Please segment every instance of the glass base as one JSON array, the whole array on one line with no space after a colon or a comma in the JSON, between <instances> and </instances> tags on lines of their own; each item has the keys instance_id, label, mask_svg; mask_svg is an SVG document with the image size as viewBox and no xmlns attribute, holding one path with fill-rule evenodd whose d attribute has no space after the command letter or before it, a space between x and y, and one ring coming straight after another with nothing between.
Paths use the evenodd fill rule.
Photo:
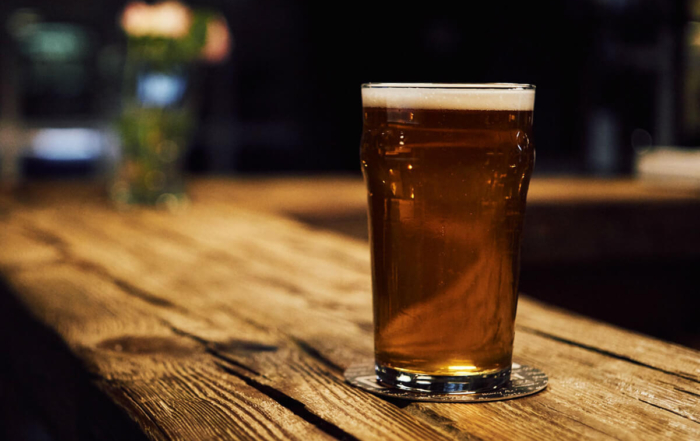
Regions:
<instances>
[{"instance_id":1,"label":"glass base","mask_svg":"<svg viewBox=\"0 0 700 441\"><path fill-rule=\"evenodd\" d=\"M481 392L454 392L443 393L406 390L380 383L377 379L375 359L366 359L351 364L343 374L348 383L364 390L381 396L412 401L425 402L471 402L469 403L500 401L524 397L544 390L548 384L548 376L538 368L517 363L512 363L512 368L510 379L501 386Z\"/></svg>"},{"instance_id":2,"label":"glass base","mask_svg":"<svg viewBox=\"0 0 700 441\"><path fill-rule=\"evenodd\" d=\"M408 373L384 366L375 363L375 371L379 382L389 386L408 391L434 393L447 394L451 393L458 394L476 393L494 390L503 385L510 379L511 367L490 374L467 376L438 376Z\"/></svg>"}]
</instances>

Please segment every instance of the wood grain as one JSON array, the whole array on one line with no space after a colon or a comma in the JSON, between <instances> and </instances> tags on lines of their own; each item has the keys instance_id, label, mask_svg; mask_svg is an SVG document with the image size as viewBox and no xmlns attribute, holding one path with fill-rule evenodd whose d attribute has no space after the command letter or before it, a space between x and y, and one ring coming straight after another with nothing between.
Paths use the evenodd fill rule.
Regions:
<instances>
[{"instance_id":1,"label":"wood grain","mask_svg":"<svg viewBox=\"0 0 700 441\"><path fill-rule=\"evenodd\" d=\"M343 383L342 370L355 360L372 356L369 254L366 244L322 231L230 201L223 190L207 199L207 193L195 194L191 210L175 215L142 208L122 214L95 200L60 198L59 203L20 203L12 199L0 199L2 240L0 268L15 294L31 314L59 335L92 375L92 381L153 439L700 439L700 353L632 333L537 303L524 296L520 302L515 358L546 370L552 382L545 392L519 400L479 404L408 403L383 400Z\"/></svg>"},{"instance_id":2,"label":"wood grain","mask_svg":"<svg viewBox=\"0 0 700 441\"><path fill-rule=\"evenodd\" d=\"M21 270L11 279L16 290L23 293L22 299L33 314L56 331L83 360L87 369L98 378L99 387L123 405L131 417L139 421L147 435L153 439L205 439L234 434L242 438L267 439L307 439L311 436L322 437L318 429L305 421L298 419L288 410L236 377L232 377L215 365L201 345L174 332L158 318L121 293L119 288L102 277L68 264L61 263L36 273Z\"/></svg>"}]
</instances>

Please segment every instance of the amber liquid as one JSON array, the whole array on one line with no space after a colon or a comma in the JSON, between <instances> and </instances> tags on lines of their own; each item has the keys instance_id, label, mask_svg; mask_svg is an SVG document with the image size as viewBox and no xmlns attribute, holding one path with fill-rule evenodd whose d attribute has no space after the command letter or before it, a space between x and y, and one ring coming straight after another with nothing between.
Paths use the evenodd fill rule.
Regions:
<instances>
[{"instance_id":1,"label":"amber liquid","mask_svg":"<svg viewBox=\"0 0 700 441\"><path fill-rule=\"evenodd\" d=\"M495 111L366 108L361 152L362 166L368 190L372 263L376 363L396 370L429 375L482 375L507 369L511 365L517 297L520 241L528 186L534 160L531 111Z\"/></svg>"}]
</instances>

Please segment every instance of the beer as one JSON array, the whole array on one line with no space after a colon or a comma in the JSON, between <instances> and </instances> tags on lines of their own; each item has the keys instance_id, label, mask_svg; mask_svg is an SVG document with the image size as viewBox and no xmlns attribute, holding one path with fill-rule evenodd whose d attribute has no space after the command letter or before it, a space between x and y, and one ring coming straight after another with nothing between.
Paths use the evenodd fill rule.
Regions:
<instances>
[{"instance_id":1,"label":"beer","mask_svg":"<svg viewBox=\"0 0 700 441\"><path fill-rule=\"evenodd\" d=\"M368 191L370 236L372 263L376 366L380 380L403 388L432 391L470 391L494 387L508 380L511 364L518 286L520 240L528 186L534 163L532 136L534 90L532 86L506 85L370 85L363 86L363 134L361 150L362 167Z\"/></svg>"}]
</instances>

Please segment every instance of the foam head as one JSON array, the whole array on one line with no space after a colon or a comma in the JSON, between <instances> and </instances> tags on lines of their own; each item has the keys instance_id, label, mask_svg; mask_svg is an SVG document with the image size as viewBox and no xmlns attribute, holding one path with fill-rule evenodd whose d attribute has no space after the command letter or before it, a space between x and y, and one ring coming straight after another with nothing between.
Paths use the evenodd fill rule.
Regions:
<instances>
[{"instance_id":1,"label":"foam head","mask_svg":"<svg viewBox=\"0 0 700 441\"><path fill-rule=\"evenodd\" d=\"M362 98L364 107L454 110L502 110L525 111L534 109L535 88L531 85L499 83L493 84L421 84L371 83L362 86Z\"/></svg>"}]
</instances>

